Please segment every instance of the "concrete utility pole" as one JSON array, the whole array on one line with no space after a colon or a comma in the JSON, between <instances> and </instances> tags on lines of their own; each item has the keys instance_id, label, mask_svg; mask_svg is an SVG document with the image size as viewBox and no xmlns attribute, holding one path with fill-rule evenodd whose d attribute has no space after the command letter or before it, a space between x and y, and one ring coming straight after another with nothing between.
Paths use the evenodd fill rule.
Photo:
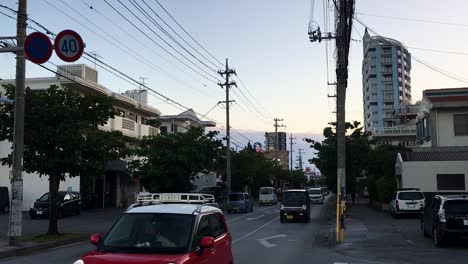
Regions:
<instances>
[{"instance_id":1,"label":"concrete utility pole","mask_svg":"<svg viewBox=\"0 0 468 264\"><path fill-rule=\"evenodd\" d=\"M336 96L337 100L336 113L336 119L337 125L336 129L337 145L337 208L336 231L336 242L340 243L344 242L344 215L346 191L346 164L345 135L346 131L345 124L345 108L346 94L348 75L348 66L349 48L351 39L352 25L355 6L355 0L334 0L335 10L335 17L336 33L325 33L323 37L320 28L313 30L309 30L309 38L311 42L320 41L323 39L335 39L337 52L336 67L336 74L337 78L336 85Z\"/></svg>"},{"instance_id":2,"label":"concrete utility pole","mask_svg":"<svg viewBox=\"0 0 468 264\"><path fill-rule=\"evenodd\" d=\"M293 171L293 144L297 144L296 143L292 141L297 138L293 138L292 134L291 133L289 140L290 138L290 171Z\"/></svg>"},{"instance_id":3,"label":"concrete utility pole","mask_svg":"<svg viewBox=\"0 0 468 264\"><path fill-rule=\"evenodd\" d=\"M18 4L17 23L17 47L21 48L16 51L16 77L14 129L13 151L11 189L11 208L9 220L9 242L10 246L14 246L18 240L22 235L22 210L23 188L22 169L23 171L24 137L24 125L25 103L25 73L26 69L25 54L23 48L26 36L27 16L27 0L19 0Z\"/></svg>"},{"instance_id":4,"label":"concrete utility pole","mask_svg":"<svg viewBox=\"0 0 468 264\"><path fill-rule=\"evenodd\" d=\"M278 138L278 127L286 127L286 126L282 124L279 124L277 123L283 121L283 119L275 118L274 119L275 125L274 123L275 131L275 160L279 159L278 158L279 141Z\"/></svg>"},{"instance_id":5,"label":"concrete utility pole","mask_svg":"<svg viewBox=\"0 0 468 264\"><path fill-rule=\"evenodd\" d=\"M230 122L229 115L230 103L233 102L229 100L229 90L231 86L237 87L237 84L233 81L228 80L232 74L236 75L235 70L229 68L228 63L228 59L226 58L226 66L224 71L218 69L218 73L225 78L225 83L218 83L218 86L225 87L226 93L226 102L225 100L226 108L226 148L227 146L226 157L227 160L226 167L227 194L231 193L231 160L230 137Z\"/></svg>"}]
</instances>

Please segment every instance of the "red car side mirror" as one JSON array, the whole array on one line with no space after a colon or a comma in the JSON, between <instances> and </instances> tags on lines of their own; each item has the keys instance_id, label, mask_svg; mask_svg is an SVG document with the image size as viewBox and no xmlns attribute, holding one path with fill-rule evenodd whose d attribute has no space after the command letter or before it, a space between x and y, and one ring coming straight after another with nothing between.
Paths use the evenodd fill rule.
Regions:
<instances>
[{"instance_id":1,"label":"red car side mirror","mask_svg":"<svg viewBox=\"0 0 468 264\"><path fill-rule=\"evenodd\" d=\"M90 239L90 243L94 245L98 245L101 241L101 239L102 239L100 234L94 233L96 234L91 235Z\"/></svg>"},{"instance_id":2,"label":"red car side mirror","mask_svg":"<svg viewBox=\"0 0 468 264\"><path fill-rule=\"evenodd\" d=\"M205 236L207 237L202 237L200 244L200 247L203 248L210 248L214 247L214 239L215 238L211 237Z\"/></svg>"}]
</instances>

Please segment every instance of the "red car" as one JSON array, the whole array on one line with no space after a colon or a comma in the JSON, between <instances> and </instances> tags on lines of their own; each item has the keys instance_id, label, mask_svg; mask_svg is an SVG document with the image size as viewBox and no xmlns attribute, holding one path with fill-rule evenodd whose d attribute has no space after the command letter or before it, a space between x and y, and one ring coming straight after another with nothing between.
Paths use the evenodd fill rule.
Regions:
<instances>
[{"instance_id":1,"label":"red car","mask_svg":"<svg viewBox=\"0 0 468 264\"><path fill-rule=\"evenodd\" d=\"M128 209L103 238L98 233L91 236L91 243L97 246L96 250L85 255L73 264L114 264L127 263L178 264L204 263L209 264L233 264L233 258L231 248L232 238L228 230L226 222L221 210L215 207L205 204L189 204L159 203L163 200L158 200L158 204L147 205L137 204ZM173 194L184 199L184 194ZM171 198L172 203L175 198Z\"/></svg>"}]
</instances>

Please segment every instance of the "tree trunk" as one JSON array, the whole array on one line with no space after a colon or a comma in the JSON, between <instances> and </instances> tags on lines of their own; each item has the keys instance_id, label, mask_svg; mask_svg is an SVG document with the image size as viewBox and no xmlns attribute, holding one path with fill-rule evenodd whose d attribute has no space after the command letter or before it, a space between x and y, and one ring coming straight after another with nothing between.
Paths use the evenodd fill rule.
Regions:
<instances>
[{"instance_id":1,"label":"tree trunk","mask_svg":"<svg viewBox=\"0 0 468 264\"><path fill-rule=\"evenodd\" d=\"M57 221L58 213L57 208L58 210L57 202L59 185L60 181L59 176L56 172L53 172L49 177L49 223L48 230L47 234L51 235L55 235L59 234L58 231L58 225Z\"/></svg>"}]
</instances>

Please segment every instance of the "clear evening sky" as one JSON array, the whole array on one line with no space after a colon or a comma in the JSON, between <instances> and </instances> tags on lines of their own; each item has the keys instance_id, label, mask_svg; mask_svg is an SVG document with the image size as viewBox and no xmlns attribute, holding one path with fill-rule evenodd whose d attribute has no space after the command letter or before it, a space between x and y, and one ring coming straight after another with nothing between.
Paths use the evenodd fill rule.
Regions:
<instances>
[{"instance_id":1,"label":"clear evening sky","mask_svg":"<svg viewBox=\"0 0 468 264\"><path fill-rule=\"evenodd\" d=\"M264 131L273 129L273 117L283 118L287 132L320 134L324 126L335 118L332 113L334 101L327 98L327 91L332 93L332 89L326 85L326 68L324 43L310 43L307 34L311 0L242 0L230 1L208 0L160 0L170 13L200 42L219 60L224 61L226 56L256 100L271 113L262 112L266 117L262 118L257 116L243 104L232 106L231 126L239 130ZM79 32L85 41L87 52L95 51L101 56L102 60L135 78L146 77L148 86L204 114L220 100L225 100L223 90L214 83L204 80L176 61L137 31L101 0L65 1L75 10L98 25L122 43L109 40L119 47L123 43L155 64L194 88L182 86L103 40L107 36L58 0L30 0L28 4L29 15L55 33L68 28ZM359 15L357 16L380 34L404 42L414 56L451 73L468 78L464 66L467 56L432 52L415 49L410 47L462 52L467 52L468 26L416 22ZM464 24L468 24L466 16L468 1L404 0L383 1L369 0L357 0L356 13L381 15ZM356 22L351 46L347 106L347 120L362 120L362 95L361 72L362 50L361 36L365 29ZM431 70L413 60L411 74L414 99L420 99L423 89L458 87L466 85ZM117 92L136 88L99 69L100 83ZM11 54L0 54L0 78L15 78L15 57ZM15 21L0 14L0 36L15 35ZM165 114L175 114L181 111L151 95L151 103ZM107 0L155 40L161 43L148 29L143 26L115 0ZM51 76L53 74L28 62L27 77ZM323 25L322 1L316 0L315 5L314 20ZM225 123L224 109L218 107L207 116ZM16 0L0 0L2 4L17 9ZM144 0L160 14L165 15L153 0ZM76 19L98 32L100 37L71 19ZM85 3L89 4L104 15L112 24L89 8ZM133 33L135 39L120 31L117 27ZM63 64L54 54L51 61L57 64ZM64 11L66 16L50 6L47 2ZM133 8L128 0L120 0L126 5ZM76 63L93 64L82 59ZM242 104L237 95L233 98ZM52 64L44 65L56 69ZM239 86L247 96L245 88ZM6 10L0 9L4 13L11 14ZM169 18L162 16L169 22Z\"/></svg>"}]
</instances>

